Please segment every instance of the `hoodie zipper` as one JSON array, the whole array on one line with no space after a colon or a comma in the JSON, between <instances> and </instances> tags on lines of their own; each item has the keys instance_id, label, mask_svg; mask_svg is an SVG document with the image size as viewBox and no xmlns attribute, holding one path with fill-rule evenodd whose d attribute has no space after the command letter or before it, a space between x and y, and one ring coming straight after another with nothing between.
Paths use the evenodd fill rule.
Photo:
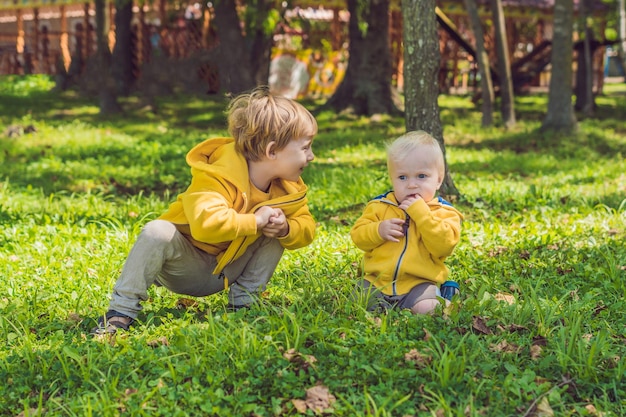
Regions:
<instances>
[{"instance_id":1,"label":"hoodie zipper","mask_svg":"<svg viewBox=\"0 0 626 417\"><path fill-rule=\"evenodd\" d=\"M400 267L402 263L404 256L408 247L408 230L410 219L409 215L405 212L405 223L403 224L404 238L404 245L396 263L396 265L392 279L392 286L393 296L397 295L397 289L396 285Z\"/></svg>"}]
</instances>

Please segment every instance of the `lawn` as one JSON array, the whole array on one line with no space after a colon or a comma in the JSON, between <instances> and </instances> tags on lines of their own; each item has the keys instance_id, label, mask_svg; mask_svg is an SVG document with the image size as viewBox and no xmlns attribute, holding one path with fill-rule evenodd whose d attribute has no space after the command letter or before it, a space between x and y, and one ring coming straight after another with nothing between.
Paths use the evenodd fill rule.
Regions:
<instances>
[{"instance_id":1,"label":"lawn","mask_svg":"<svg viewBox=\"0 0 626 417\"><path fill-rule=\"evenodd\" d=\"M362 254L351 242L348 231L369 199L389 189L385 166L384 142L404 132L404 120L392 117L364 118L328 112L316 114L321 128L313 148L317 158L305 172L311 209L319 224L316 240L308 247L286 253L263 297L262 306L227 314L225 293L205 298L182 297L154 287L135 328L111 337L89 335L97 317L107 309L109 294L141 226L164 211L191 178L183 159L189 148L205 138L225 135L225 100L215 96L176 96L159 99L156 115L132 97L124 99L125 115L103 119L92 102L71 93L49 93L50 81L42 77L0 79L0 346L0 416L284 416L307 415L363 416L626 416L626 135L626 84L611 84L597 100L596 117L580 120L578 133L566 136L539 131L547 104L545 94L516 97L517 127L507 132L500 127L480 128L480 113L467 97L440 97L448 164L461 196L452 202L465 216L461 242L448 262L453 277L461 283L462 296L448 308L430 316L413 316L403 311L373 315L349 300L350 291L357 277ZM319 103L304 101L311 110Z\"/></svg>"}]
</instances>

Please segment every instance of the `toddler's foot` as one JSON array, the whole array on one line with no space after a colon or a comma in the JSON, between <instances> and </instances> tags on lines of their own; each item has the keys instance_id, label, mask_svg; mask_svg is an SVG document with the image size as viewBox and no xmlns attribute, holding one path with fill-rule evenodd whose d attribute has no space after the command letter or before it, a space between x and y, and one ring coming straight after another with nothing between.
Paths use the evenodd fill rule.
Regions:
<instances>
[{"instance_id":1,"label":"toddler's foot","mask_svg":"<svg viewBox=\"0 0 626 417\"><path fill-rule=\"evenodd\" d=\"M440 290L442 298L443 298L447 300L452 300L455 295L459 295L460 293L459 285L456 281L448 280L441 285Z\"/></svg>"}]
</instances>

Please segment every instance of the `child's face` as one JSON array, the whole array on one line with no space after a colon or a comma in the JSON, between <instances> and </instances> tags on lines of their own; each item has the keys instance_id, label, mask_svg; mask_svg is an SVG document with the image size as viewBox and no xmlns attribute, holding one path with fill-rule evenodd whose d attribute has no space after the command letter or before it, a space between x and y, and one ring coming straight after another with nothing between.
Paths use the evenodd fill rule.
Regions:
<instances>
[{"instance_id":1,"label":"child's face","mask_svg":"<svg viewBox=\"0 0 626 417\"><path fill-rule=\"evenodd\" d=\"M296 139L292 139L286 147L276 152L276 156L274 164L276 176L283 179L293 181L297 181L301 175L305 167L315 158L312 149L312 144L313 140L309 137L304 138Z\"/></svg>"},{"instance_id":2,"label":"child's face","mask_svg":"<svg viewBox=\"0 0 626 417\"><path fill-rule=\"evenodd\" d=\"M399 159L393 160L390 166L390 175L393 188L397 201L400 203L409 197L414 197L419 196L427 202L431 201L440 187L443 180L440 176L439 157L436 150L429 146L420 146Z\"/></svg>"}]
</instances>

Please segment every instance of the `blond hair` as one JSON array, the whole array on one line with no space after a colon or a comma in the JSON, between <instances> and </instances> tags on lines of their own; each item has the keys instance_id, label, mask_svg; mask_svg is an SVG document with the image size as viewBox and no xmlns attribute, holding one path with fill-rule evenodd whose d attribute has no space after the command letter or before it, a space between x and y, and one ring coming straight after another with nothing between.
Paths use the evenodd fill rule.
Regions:
<instances>
[{"instance_id":1,"label":"blond hair","mask_svg":"<svg viewBox=\"0 0 626 417\"><path fill-rule=\"evenodd\" d=\"M286 147L292 139L311 138L317 134L318 128L315 118L305 107L293 100L271 94L267 85L256 88L249 93L242 94L234 98L229 105L227 110L228 120L228 131L235 140L235 145L238 151L248 160L259 161L265 154L267 146L272 141L276 142L275 150L280 150Z\"/></svg>"},{"instance_id":2,"label":"blond hair","mask_svg":"<svg viewBox=\"0 0 626 417\"><path fill-rule=\"evenodd\" d=\"M431 147L436 153L437 164L440 178L443 179L445 175L445 163L442 149L438 141L432 136L424 131L420 130L418 131L409 131L386 145L387 153L387 162L388 170L393 162L401 160L408 154L421 146Z\"/></svg>"}]
</instances>

